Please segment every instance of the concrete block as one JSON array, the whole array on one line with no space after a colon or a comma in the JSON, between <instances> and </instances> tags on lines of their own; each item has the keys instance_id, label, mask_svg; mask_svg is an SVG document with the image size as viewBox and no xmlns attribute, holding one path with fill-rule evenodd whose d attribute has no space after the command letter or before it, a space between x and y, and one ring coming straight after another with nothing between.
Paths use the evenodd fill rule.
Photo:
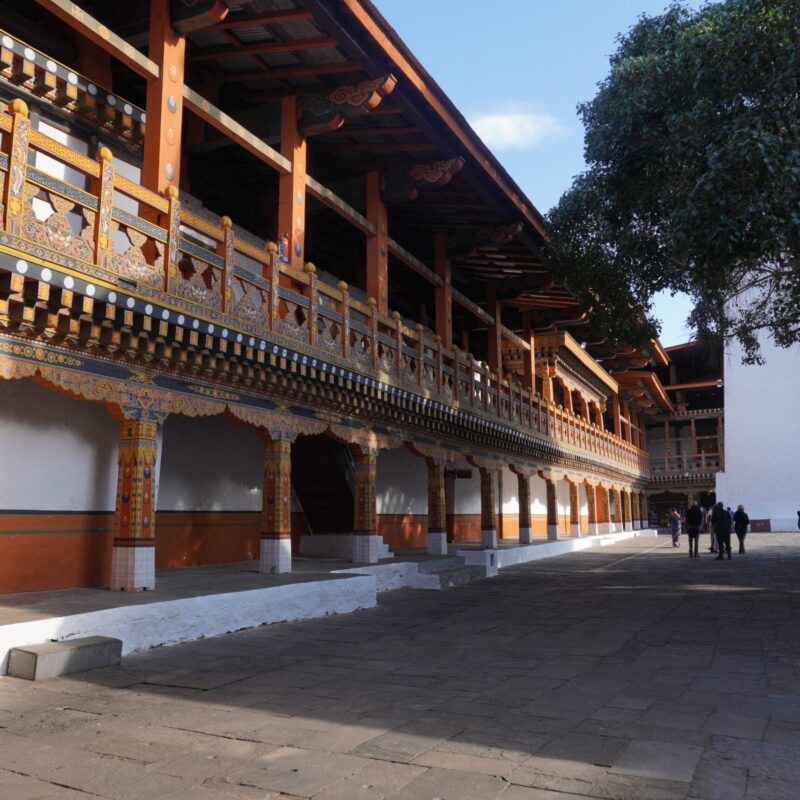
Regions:
<instances>
[{"instance_id":1,"label":"concrete block","mask_svg":"<svg viewBox=\"0 0 800 800\"><path fill-rule=\"evenodd\" d=\"M28 680L43 680L68 674L119 664L121 660L122 641L115 638L99 636L91 636L63 641L17 647L12 649L9 656L9 675Z\"/></svg>"}]
</instances>

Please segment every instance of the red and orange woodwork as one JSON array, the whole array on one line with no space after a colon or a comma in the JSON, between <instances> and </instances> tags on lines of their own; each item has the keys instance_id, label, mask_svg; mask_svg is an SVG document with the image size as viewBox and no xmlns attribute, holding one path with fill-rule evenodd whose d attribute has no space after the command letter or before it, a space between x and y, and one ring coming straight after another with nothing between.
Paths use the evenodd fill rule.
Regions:
<instances>
[{"instance_id":1,"label":"red and orange woodwork","mask_svg":"<svg viewBox=\"0 0 800 800\"><path fill-rule=\"evenodd\" d=\"M389 314L388 299L388 266L389 242L387 209L381 198L381 174L376 171L370 171L366 177L367 217L375 228L375 233L367 236L366 290L368 296L376 299L378 312L385 316Z\"/></svg>"},{"instance_id":2,"label":"red and orange woodwork","mask_svg":"<svg viewBox=\"0 0 800 800\"><path fill-rule=\"evenodd\" d=\"M435 235L434 253L435 271L441 282L435 289L436 332L441 338L443 347L448 350L452 348L453 344L452 317L452 274L450 260L447 255L447 238L445 234L440 232Z\"/></svg>"},{"instance_id":3,"label":"red and orange woodwork","mask_svg":"<svg viewBox=\"0 0 800 800\"><path fill-rule=\"evenodd\" d=\"M611 520L610 511L610 498L609 494L610 490L601 485L595 487L597 519L600 527L600 533L606 533L610 532L610 524Z\"/></svg>"},{"instance_id":4,"label":"red and orange woodwork","mask_svg":"<svg viewBox=\"0 0 800 800\"><path fill-rule=\"evenodd\" d=\"M486 299L487 311L494 321L488 326L488 360L489 368L500 377L500 373L502 366L502 329L501 306L497 299L496 292L496 285L494 280L488 280L486 284Z\"/></svg>"},{"instance_id":5,"label":"red and orange woodwork","mask_svg":"<svg viewBox=\"0 0 800 800\"><path fill-rule=\"evenodd\" d=\"M260 572L265 573L280 573L291 572L291 454L292 440L287 437L273 437L265 431L260 431L264 447L261 545L260 546Z\"/></svg>"},{"instance_id":6,"label":"red and orange woodwork","mask_svg":"<svg viewBox=\"0 0 800 800\"><path fill-rule=\"evenodd\" d=\"M170 0L151 0L149 43L149 57L158 65L159 75L148 79L146 110L147 118L147 133L145 137L142 176L142 185L162 195L170 184L177 185L180 180L185 44L185 38L176 32L170 22Z\"/></svg>"},{"instance_id":7,"label":"red and orange woodwork","mask_svg":"<svg viewBox=\"0 0 800 800\"><path fill-rule=\"evenodd\" d=\"M354 474L355 494L353 550L353 561L357 563L375 563L378 559L377 505L376 498L377 468L378 452L354 446Z\"/></svg>"},{"instance_id":8,"label":"red and orange woodwork","mask_svg":"<svg viewBox=\"0 0 800 800\"><path fill-rule=\"evenodd\" d=\"M574 481L568 481L570 510L569 513L570 531L570 535L577 536L581 534L580 518L579 489L578 483Z\"/></svg>"},{"instance_id":9,"label":"red and orange woodwork","mask_svg":"<svg viewBox=\"0 0 800 800\"><path fill-rule=\"evenodd\" d=\"M123 419L120 423L117 488L113 548L111 588L128 591L153 589L155 585L155 538L153 484L157 452L157 423L153 421Z\"/></svg>"},{"instance_id":10,"label":"red and orange woodwork","mask_svg":"<svg viewBox=\"0 0 800 800\"><path fill-rule=\"evenodd\" d=\"M298 130L298 101L296 95L283 98L281 105L280 152L291 164L291 173L281 174L279 180L278 237L288 236L287 251L284 255L290 265L297 269L302 269L305 246L306 203L306 173L307 151L306 139Z\"/></svg>"},{"instance_id":11,"label":"red and orange woodwork","mask_svg":"<svg viewBox=\"0 0 800 800\"><path fill-rule=\"evenodd\" d=\"M527 390L531 392L535 391L535 379L536 375L535 364L535 345L532 321L530 311L524 311L522 315L523 327L523 340L529 344L529 350L522 350L523 366L523 375L524 385Z\"/></svg>"},{"instance_id":12,"label":"red and orange woodwork","mask_svg":"<svg viewBox=\"0 0 800 800\"><path fill-rule=\"evenodd\" d=\"M623 491L623 504L624 526L624 530L632 530L633 527L632 522L633 521L632 512L631 494L630 491Z\"/></svg>"},{"instance_id":13,"label":"red and orange woodwork","mask_svg":"<svg viewBox=\"0 0 800 800\"><path fill-rule=\"evenodd\" d=\"M519 540L521 544L526 544L531 543L532 537L530 482L530 477L527 473L517 472L518 488L519 520Z\"/></svg>"},{"instance_id":14,"label":"red and orange woodwork","mask_svg":"<svg viewBox=\"0 0 800 800\"><path fill-rule=\"evenodd\" d=\"M596 535L600 532L598 526L596 495L595 487L588 483L585 483L586 496L587 500L588 530L588 535Z\"/></svg>"},{"instance_id":15,"label":"red and orange woodwork","mask_svg":"<svg viewBox=\"0 0 800 800\"><path fill-rule=\"evenodd\" d=\"M23 199L24 195L30 125L28 106L20 99L14 99L11 103L9 108L12 113L12 128L10 137L3 137L4 143L8 142L8 175L4 185L3 201L5 212L5 230L12 234L20 234L23 221Z\"/></svg>"},{"instance_id":16,"label":"red and orange woodwork","mask_svg":"<svg viewBox=\"0 0 800 800\"><path fill-rule=\"evenodd\" d=\"M427 510L428 514L427 527L428 532L427 547L428 553L435 555L447 555L446 508L445 463L432 458L427 458L428 478L428 503Z\"/></svg>"},{"instance_id":17,"label":"red and orange woodwork","mask_svg":"<svg viewBox=\"0 0 800 800\"><path fill-rule=\"evenodd\" d=\"M545 477L546 489L547 525L547 538L551 540L558 540L558 516L557 499L556 484L555 480Z\"/></svg>"},{"instance_id":18,"label":"red and orange woodwork","mask_svg":"<svg viewBox=\"0 0 800 800\"><path fill-rule=\"evenodd\" d=\"M496 493L495 486L497 473L494 469L479 467L480 477L481 519L481 543L483 547L496 548L498 538L496 524Z\"/></svg>"}]
</instances>

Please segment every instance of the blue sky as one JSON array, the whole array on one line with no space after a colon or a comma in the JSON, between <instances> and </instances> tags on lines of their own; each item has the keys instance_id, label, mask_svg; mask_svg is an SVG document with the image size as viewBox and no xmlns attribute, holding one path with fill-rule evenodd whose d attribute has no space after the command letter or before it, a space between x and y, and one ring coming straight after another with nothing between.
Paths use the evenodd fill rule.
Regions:
<instances>
[{"instance_id":1,"label":"blue sky","mask_svg":"<svg viewBox=\"0 0 800 800\"><path fill-rule=\"evenodd\" d=\"M375 0L378 7L438 83L461 110L540 211L547 212L583 168L583 129L576 112L577 103L593 98L597 84L608 72L608 56L614 51L616 34L629 28L642 13L660 14L668 0L496 0L493 4L480 0ZM688 298L665 296L656 299L656 315L662 322L662 342L667 346L689 339L683 323L691 307Z\"/></svg>"}]
</instances>

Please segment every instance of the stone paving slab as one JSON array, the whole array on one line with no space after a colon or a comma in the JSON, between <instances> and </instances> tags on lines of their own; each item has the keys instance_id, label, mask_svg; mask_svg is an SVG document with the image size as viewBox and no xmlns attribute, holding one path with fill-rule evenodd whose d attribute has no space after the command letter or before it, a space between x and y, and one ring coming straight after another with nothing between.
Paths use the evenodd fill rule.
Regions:
<instances>
[{"instance_id":1,"label":"stone paving slab","mask_svg":"<svg viewBox=\"0 0 800 800\"><path fill-rule=\"evenodd\" d=\"M800 783L800 536L788 534L755 534L746 556L715 563L707 553L692 561L663 540L636 540L508 569L497 578L430 595L406 589L381 596L379 607L350 614L269 626L130 656L122 665L36 684L0 677L0 798L6 800L114 798L191 800L693 800L798 800Z\"/></svg>"}]
</instances>

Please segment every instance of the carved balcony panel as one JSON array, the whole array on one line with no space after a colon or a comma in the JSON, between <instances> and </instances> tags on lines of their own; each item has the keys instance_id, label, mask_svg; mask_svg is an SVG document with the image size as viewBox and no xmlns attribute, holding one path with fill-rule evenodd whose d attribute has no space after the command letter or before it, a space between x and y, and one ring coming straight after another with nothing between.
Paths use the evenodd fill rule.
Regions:
<instances>
[{"instance_id":1,"label":"carved balcony panel","mask_svg":"<svg viewBox=\"0 0 800 800\"><path fill-rule=\"evenodd\" d=\"M93 218L81 213L81 208L72 200L41 188L31 183L26 183L24 193L23 235L28 239L56 251L89 263L93 260L92 238L94 234L94 222Z\"/></svg>"}]
</instances>

